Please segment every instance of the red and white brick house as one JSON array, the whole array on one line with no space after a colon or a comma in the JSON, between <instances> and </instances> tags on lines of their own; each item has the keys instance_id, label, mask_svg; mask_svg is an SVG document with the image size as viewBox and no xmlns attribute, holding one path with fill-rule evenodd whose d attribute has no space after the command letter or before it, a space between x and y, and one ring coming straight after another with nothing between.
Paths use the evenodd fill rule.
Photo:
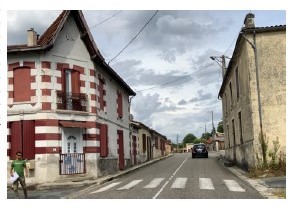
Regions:
<instances>
[{"instance_id":1,"label":"red and white brick house","mask_svg":"<svg viewBox=\"0 0 297 213\"><path fill-rule=\"evenodd\" d=\"M8 105L7 109L8 128L7 147L8 167L15 156L16 151L23 151L23 159L28 159L28 164L31 168L29 182L36 183L51 182L64 179L66 175L91 177L95 178L118 170L122 170L131 165L129 129L130 106L129 97L136 94L111 67L105 62L96 45L81 11L63 11L47 30L39 38L33 28L27 31L28 40L26 45L12 45L7 47L8 73Z\"/></svg>"}]
</instances>

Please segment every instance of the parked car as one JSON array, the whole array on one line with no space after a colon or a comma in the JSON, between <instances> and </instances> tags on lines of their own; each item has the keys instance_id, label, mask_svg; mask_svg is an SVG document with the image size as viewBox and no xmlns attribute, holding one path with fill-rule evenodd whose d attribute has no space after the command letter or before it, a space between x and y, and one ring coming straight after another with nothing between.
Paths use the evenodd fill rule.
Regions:
<instances>
[{"instance_id":1,"label":"parked car","mask_svg":"<svg viewBox=\"0 0 297 213\"><path fill-rule=\"evenodd\" d=\"M208 151L206 146L204 145L206 144L200 143L198 144L194 144L192 150L192 158L199 157L204 157L208 158Z\"/></svg>"}]
</instances>

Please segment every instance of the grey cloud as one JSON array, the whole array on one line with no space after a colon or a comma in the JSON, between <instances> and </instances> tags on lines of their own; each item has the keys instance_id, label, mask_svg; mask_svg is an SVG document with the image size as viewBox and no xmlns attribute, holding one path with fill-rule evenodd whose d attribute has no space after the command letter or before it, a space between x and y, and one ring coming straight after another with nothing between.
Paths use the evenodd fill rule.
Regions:
<instances>
[{"instance_id":1,"label":"grey cloud","mask_svg":"<svg viewBox=\"0 0 297 213\"><path fill-rule=\"evenodd\" d=\"M134 86L151 86L167 84L161 87L176 87L184 85L191 81L193 79L190 75L184 78L181 78L185 76L177 75L177 70L172 70L172 72L164 74L159 74L154 71L155 70L149 69L141 68L141 61L137 60L128 60L116 63L113 67L119 74L129 85Z\"/></svg>"},{"instance_id":2,"label":"grey cloud","mask_svg":"<svg viewBox=\"0 0 297 213\"><path fill-rule=\"evenodd\" d=\"M183 98L182 100L178 102L178 105L186 105L187 104L187 100L186 102Z\"/></svg>"}]
</instances>

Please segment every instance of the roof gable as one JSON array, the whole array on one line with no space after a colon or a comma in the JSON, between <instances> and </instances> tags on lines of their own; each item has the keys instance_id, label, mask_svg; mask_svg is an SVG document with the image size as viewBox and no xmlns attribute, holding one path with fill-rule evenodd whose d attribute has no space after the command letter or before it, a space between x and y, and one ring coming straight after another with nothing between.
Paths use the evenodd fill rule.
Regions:
<instances>
[{"instance_id":1,"label":"roof gable","mask_svg":"<svg viewBox=\"0 0 297 213\"><path fill-rule=\"evenodd\" d=\"M57 18L47 29L40 37L37 41L37 45L29 47L25 44L17 45L11 45L6 48L8 53L18 52L33 51L37 51L48 50L54 47L54 43L65 23L69 16L73 16L79 31L81 40L83 41L90 55L92 61L93 61L98 65L104 68L107 72L109 74L127 91L129 95L137 95L112 68L106 63L97 46L92 35L88 26L81 10L64 10Z\"/></svg>"}]
</instances>

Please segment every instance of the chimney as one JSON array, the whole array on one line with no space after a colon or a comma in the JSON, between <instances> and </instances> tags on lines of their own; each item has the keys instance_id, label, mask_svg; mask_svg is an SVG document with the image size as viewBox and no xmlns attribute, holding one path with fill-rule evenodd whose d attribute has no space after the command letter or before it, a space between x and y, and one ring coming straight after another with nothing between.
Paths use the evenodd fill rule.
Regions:
<instances>
[{"instance_id":1,"label":"chimney","mask_svg":"<svg viewBox=\"0 0 297 213\"><path fill-rule=\"evenodd\" d=\"M27 46L29 47L38 45L37 44L37 34L34 30L34 28L29 28L31 29L27 30Z\"/></svg>"},{"instance_id":2,"label":"chimney","mask_svg":"<svg viewBox=\"0 0 297 213\"><path fill-rule=\"evenodd\" d=\"M255 15L252 13L248 13L245 18L244 23L245 24L245 28L254 28L255 26L254 19Z\"/></svg>"}]
</instances>

